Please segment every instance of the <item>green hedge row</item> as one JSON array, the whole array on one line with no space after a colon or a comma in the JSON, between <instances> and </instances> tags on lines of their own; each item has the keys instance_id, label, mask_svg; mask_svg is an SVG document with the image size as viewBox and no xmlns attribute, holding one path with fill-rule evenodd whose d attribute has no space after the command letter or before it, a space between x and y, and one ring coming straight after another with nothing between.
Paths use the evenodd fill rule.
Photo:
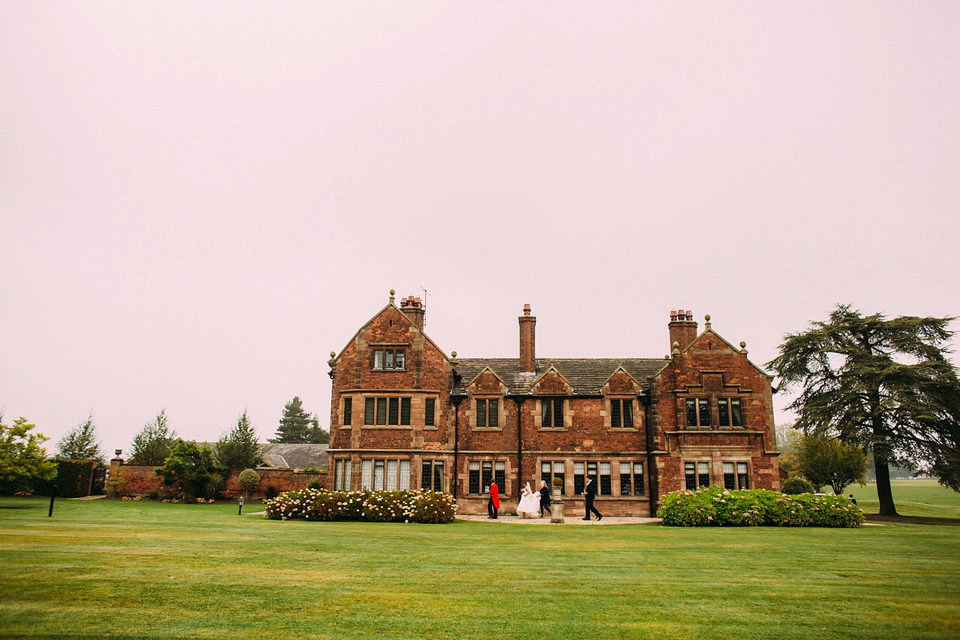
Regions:
<instances>
[{"instance_id":1,"label":"green hedge row","mask_svg":"<svg viewBox=\"0 0 960 640\"><path fill-rule=\"evenodd\" d=\"M804 494L796 495L787 495L767 490L727 490L713 485L695 490L678 491L665 495L657 514L667 526L776 526L859 527L864 521L863 512L845 496Z\"/></svg>"},{"instance_id":2,"label":"green hedge row","mask_svg":"<svg viewBox=\"0 0 960 640\"><path fill-rule=\"evenodd\" d=\"M456 506L451 494L428 491L404 490L392 491L378 491L364 490L348 492L309 488L302 490L288 491L264 502L266 518L278 520L288 520L293 519L327 521L340 520L387 522L447 523L454 521Z\"/></svg>"}]
</instances>

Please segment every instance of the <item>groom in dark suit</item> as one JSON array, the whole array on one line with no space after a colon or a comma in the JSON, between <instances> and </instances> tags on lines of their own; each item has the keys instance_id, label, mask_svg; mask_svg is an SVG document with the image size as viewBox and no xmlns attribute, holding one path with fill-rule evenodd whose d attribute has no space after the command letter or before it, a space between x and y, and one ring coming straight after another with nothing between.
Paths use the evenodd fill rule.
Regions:
<instances>
[{"instance_id":1,"label":"groom in dark suit","mask_svg":"<svg viewBox=\"0 0 960 640\"><path fill-rule=\"evenodd\" d=\"M582 520L589 521L591 512L595 514L598 522L602 519L602 515L598 512L594 506L594 500L597 494L596 484L593 477L588 476L586 482L584 491L586 508L586 513L584 519Z\"/></svg>"}]
</instances>

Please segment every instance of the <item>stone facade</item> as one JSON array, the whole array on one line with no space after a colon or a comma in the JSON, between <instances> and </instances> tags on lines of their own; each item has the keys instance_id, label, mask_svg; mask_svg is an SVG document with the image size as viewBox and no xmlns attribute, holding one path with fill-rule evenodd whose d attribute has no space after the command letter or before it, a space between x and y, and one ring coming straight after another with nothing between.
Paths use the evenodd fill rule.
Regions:
<instances>
[{"instance_id":1,"label":"stone facade","mask_svg":"<svg viewBox=\"0 0 960 640\"><path fill-rule=\"evenodd\" d=\"M702 485L779 489L779 473L774 443L771 377L748 360L745 345L735 348L712 330L708 317L702 334L689 311L672 312L668 328L672 354L665 358L553 359L536 357L535 318L526 304L520 317L519 358L458 358L456 352L448 356L423 332L425 310L419 298L404 298L398 308L392 292L389 303L355 334L340 353L332 353L329 363L332 386L328 487L336 489L432 488L454 494L461 513L485 513L485 489L495 478L505 498L504 510L511 511L523 485L561 480L568 515L581 509L584 478L593 475L600 489L596 507L604 514L646 516L654 513L666 492Z\"/></svg>"}]
</instances>

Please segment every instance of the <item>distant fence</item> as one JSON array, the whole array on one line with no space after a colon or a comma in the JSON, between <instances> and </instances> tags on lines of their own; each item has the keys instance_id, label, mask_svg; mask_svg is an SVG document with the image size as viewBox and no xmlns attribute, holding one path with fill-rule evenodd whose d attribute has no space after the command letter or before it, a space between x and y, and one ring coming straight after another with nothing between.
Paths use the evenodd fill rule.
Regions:
<instances>
[{"instance_id":1,"label":"distant fence","mask_svg":"<svg viewBox=\"0 0 960 640\"><path fill-rule=\"evenodd\" d=\"M128 465L115 458L111 463L109 474L106 484L108 497L138 496L147 498L152 494L161 494L170 488L163 485L162 480L155 472L156 467L147 465ZM314 471L308 472L291 469L260 468L256 470L262 480L256 491L249 492L249 499L262 499L269 494L306 488L316 478L325 488L327 481L327 473ZM226 482L226 486L221 493L232 500L244 493L244 489L238 484L238 477L242 470L230 470Z\"/></svg>"}]
</instances>

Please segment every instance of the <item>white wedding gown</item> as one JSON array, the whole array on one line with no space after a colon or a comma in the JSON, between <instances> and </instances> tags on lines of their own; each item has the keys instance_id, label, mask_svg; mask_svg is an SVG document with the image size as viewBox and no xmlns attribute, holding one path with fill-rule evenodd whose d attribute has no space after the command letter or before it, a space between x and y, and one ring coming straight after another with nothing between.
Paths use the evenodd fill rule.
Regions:
<instances>
[{"instance_id":1,"label":"white wedding gown","mask_svg":"<svg viewBox=\"0 0 960 640\"><path fill-rule=\"evenodd\" d=\"M539 517L540 499L540 494L532 492L529 483L527 483L516 510L517 515L523 518L535 518Z\"/></svg>"}]
</instances>

